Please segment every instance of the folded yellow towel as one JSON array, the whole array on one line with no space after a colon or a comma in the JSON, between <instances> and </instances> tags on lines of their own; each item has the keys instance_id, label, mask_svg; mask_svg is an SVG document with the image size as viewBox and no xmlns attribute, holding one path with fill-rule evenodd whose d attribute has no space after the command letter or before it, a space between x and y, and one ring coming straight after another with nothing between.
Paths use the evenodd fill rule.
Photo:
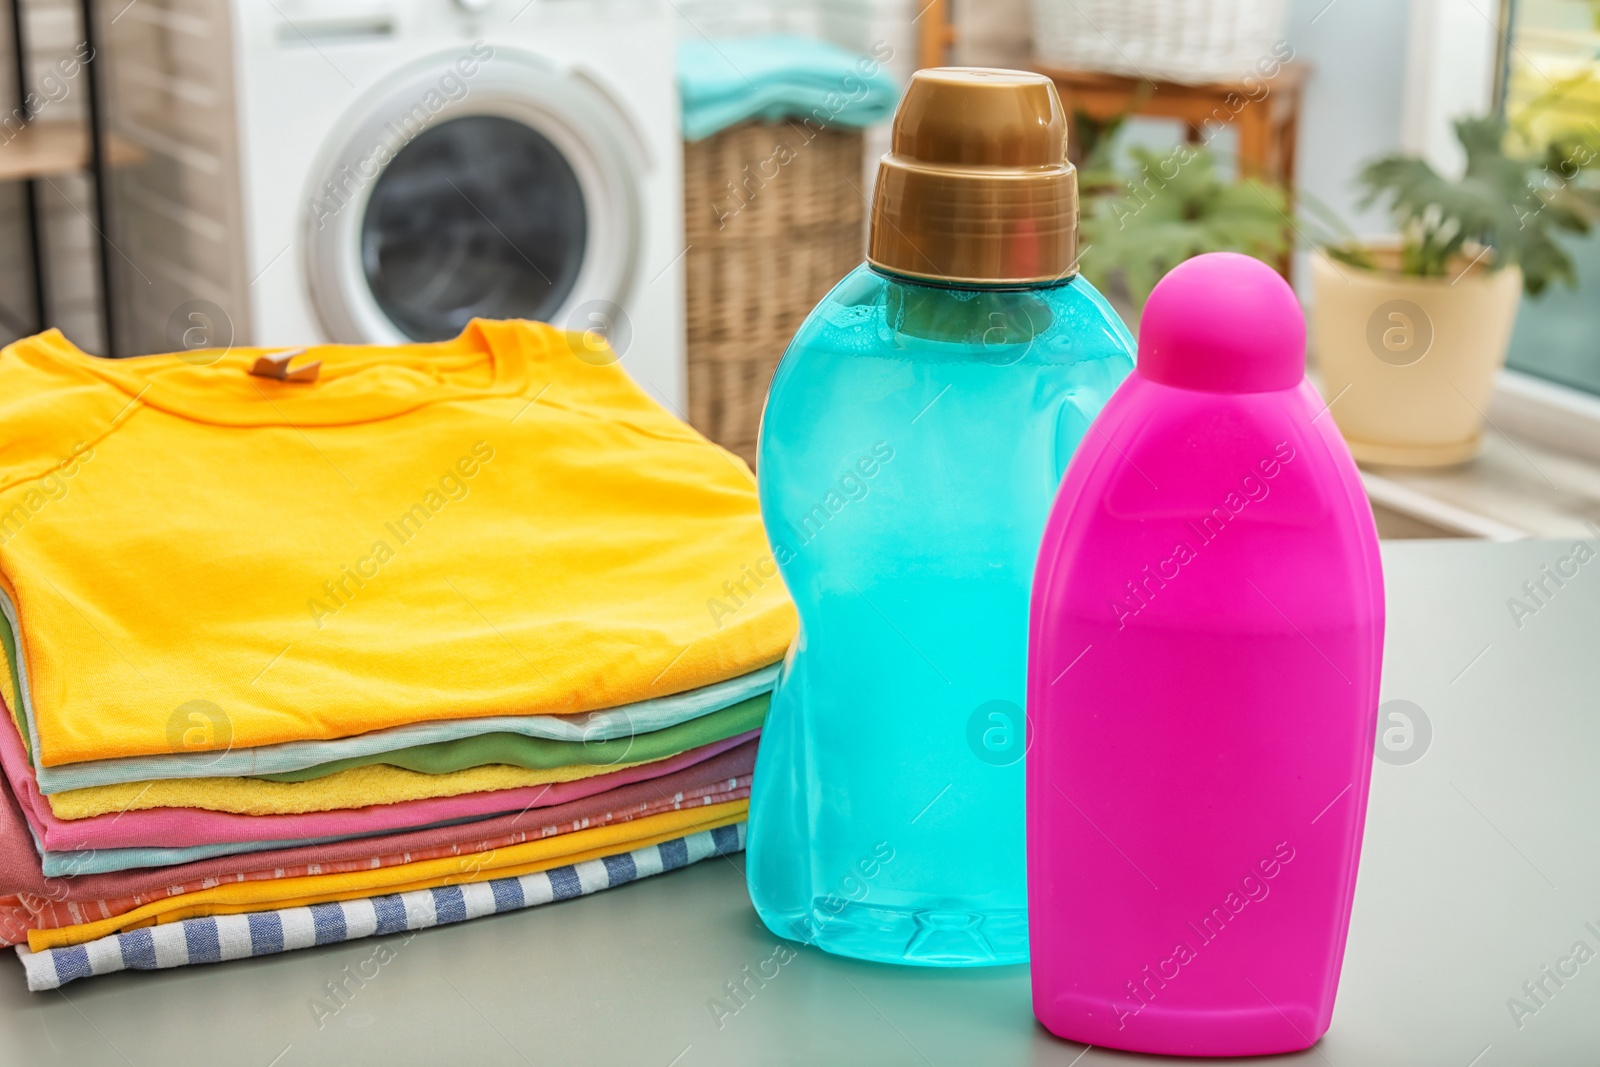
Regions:
<instances>
[{"instance_id":1,"label":"folded yellow towel","mask_svg":"<svg viewBox=\"0 0 1600 1067\"><path fill-rule=\"evenodd\" d=\"M500 763L441 774L430 774L379 764L350 769L304 782L288 783L238 777L159 780L89 787L46 796L55 817L69 821L110 813L168 807L193 808L252 815L318 812L578 780L642 764L621 763L607 766L575 765L553 769L526 769Z\"/></svg>"},{"instance_id":2,"label":"folded yellow towel","mask_svg":"<svg viewBox=\"0 0 1600 1067\"><path fill-rule=\"evenodd\" d=\"M744 820L748 809L747 799L686 809L527 842L482 853L446 857L359 872L231 883L157 900L115 917L54 929L29 931L29 948L34 951L82 943L125 930L192 917L284 908L515 876L638 848Z\"/></svg>"},{"instance_id":3,"label":"folded yellow towel","mask_svg":"<svg viewBox=\"0 0 1600 1067\"><path fill-rule=\"evenodd\" d=\"M0 350L0 587L16 604L42 764L341 737L417 721L492 715L584 712L682 691L751 671L781 658L797 623L768 551L750 470L657 404L590 338L527 322L474 322L457 339L432 345L312 347L300 361L322 361L316 382L278 381L248 374L261 349L105 360L85 355L54 330Z\"/></svg>"}]
</instances>

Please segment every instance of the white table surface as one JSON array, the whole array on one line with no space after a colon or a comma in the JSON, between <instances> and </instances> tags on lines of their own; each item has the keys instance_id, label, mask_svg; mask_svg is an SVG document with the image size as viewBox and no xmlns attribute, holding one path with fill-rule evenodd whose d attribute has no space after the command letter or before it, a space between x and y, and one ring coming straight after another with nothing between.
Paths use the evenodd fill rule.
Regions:
<instances>
[{"instance_id":1,"label":"white table surface","mask_svg":"<svg viewBox=\"0 0 1600 1067\"><path fill-rule=\"evenodd\" d=\"M0 959L0 1064L254 1065L361 1064L637 1064L649 1067L788 1064L1121 1066L1151 1059L1059 1042L1032 1022L1026 967L940 972L857 963L803 948L720 1027L710 1002L733 1006L724 986L773 956L777 944L748 906L740 858L718 860L586 898L385 940L394 956L322 1026L310 1005L343 970L371 959L378 941L368 940L240 962L88 979L47 994L26 993L20 964ZM1585 965L1519 1027L1506 1003L1581 940L1600 953L1600 875L1600 558L1592 561L1519 629L1506 604L1527 580L1570 549L1571 542L1456 542L1385 544L1390 619L1382 698L1412 700L1429 715L1434 735L1425 757L1408 765L1376 764L1351 938L1331 1031L1314 1049L1288 1059L1344 1067L1493 1067L1600 1063L1600 955Z\"/></svg>"}]
</instances>

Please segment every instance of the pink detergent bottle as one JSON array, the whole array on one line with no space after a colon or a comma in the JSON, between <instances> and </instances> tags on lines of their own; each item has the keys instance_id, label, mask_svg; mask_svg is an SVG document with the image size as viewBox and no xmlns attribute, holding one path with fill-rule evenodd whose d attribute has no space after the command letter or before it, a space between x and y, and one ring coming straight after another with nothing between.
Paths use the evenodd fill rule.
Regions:
<instances>
[{"instance_id":1,"label":"pink detergent bottle","mask_svg":"<svg viewBox=\"0 0 1600 1067\"><path fill-rule=\"evenodd\" d=\"M1035 1014L1053 1034L1088 1044L1150 1053L1217 1056L1281 1053L1310 1047L1329 1027L1347 934L1371 770L1383 631L1382 577L1374 521L1348 450L1304 372L1304 321L1291 289L1271 268L1241 254L1207 254L1182 263L1156 286L1142 315L1136 370L1111 397L1070 464L1044 534L1033 590L1028 689L1027 817L1032 985Z\"/></svg>"}]
</instances>

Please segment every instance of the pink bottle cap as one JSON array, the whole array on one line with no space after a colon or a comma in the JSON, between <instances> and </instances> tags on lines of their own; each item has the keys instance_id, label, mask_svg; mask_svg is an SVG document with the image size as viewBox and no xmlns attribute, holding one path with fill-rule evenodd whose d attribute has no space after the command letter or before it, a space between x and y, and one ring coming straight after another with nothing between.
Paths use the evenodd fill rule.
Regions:
<instances>
[{"instance_id":1,"label":"pink bottle cap","mask_svg":"<svg viewBox=\"0 0 1600 1067\"><path fill-rule=\"evenodd\" d=\"M1149 380L1184 389L1223 393L1266 392L1296 387L1305 373L1305 322L1293 290L1271 266L1249 256L1226 252L1202 254L1178 265L1154 287L1141 316L1136 372Z\"/></svg>"}]
</instances>

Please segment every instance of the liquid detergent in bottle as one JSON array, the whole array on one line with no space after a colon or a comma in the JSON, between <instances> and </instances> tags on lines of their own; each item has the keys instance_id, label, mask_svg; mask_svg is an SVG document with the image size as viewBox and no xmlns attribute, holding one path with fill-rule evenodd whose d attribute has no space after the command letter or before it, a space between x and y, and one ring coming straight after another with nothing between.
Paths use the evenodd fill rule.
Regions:
<instances>
[{"instance_id":1,"label":"liquid detergent in bottle","mask_svg":"<svg viewBox=\"0 0 1600 1067\"><path fill-rule=\"evenodd\" d=\"M1038 542L1061 476L1093 417L1132 368L1132 340L1111 307L1076 271L1077 177L1065 157L1065 116L1051 81L1035 74L986 69L933 69L916 72L896 112L891 152L879 165L867 262L841 281L801 326L772 380L757 454L761 507L777 565L797 605L801 626L777 685L758 757L749 819L748 884L756 909L772 932L844 955L880 961L945 966L1015 963L1027 960L1023 750L1028 599Z\"/></svg>"},{"instance_id":2,"label":"liquid detergent in bottle","mask_svg":"<svg viewBox=\"0 0 1600 1067\"><path fill-rule=\"evenodd\" d=\"M1029 669L1028 832L1034 1011L1049 1030L1077 1042L1148 1053L1224 1056L1279 1053L1308 1048L1328 1029L1346 939L1373 758L1384 614L1381 569L1374 521L1348 449L1304 372L1304 322L1291 289L1271 268L1246 256L1211 253L1179 265L1154 288L1141 319L1137 368L1110 400L1069 470L1046 529L1035 579Z\"/></svg>"}]
</instances>

